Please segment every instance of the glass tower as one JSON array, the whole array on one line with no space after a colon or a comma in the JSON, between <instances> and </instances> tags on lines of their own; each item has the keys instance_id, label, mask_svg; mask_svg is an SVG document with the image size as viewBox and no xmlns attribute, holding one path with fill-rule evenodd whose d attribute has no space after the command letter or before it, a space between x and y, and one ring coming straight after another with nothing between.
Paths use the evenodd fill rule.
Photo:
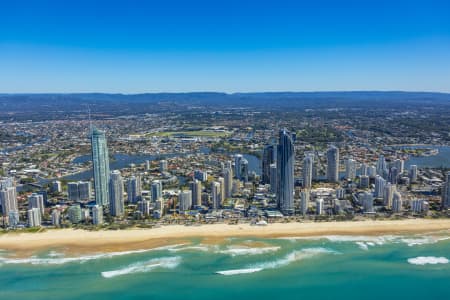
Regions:
<instances>
[{"instance_id":1,"label":"glass tower","mask_svg":"<svg viewBox=\"0 0 450 300\"><path fill-rule=\"evenodd\" d=\"M277 147L277 200L279 209L281 210L283 214L294 214L294 201L293 197L294 187L294 158L295 160L293 140L287 129L280 130L279 141Z\"/></svg>"},{"instance_id":2,"label":"glass tower","mask_svg":"<svg viewBox=\"0 0 450 300\"><path fill-rule=\"evenodd\" d=\"M94 127L92 130L91 135L92 154L93 166L94 180L95 200L97 205L107 206L109 203L108 189L110 169L109 171L109 159L105 133L99 130Z\"/></svg>"}]
</instances>

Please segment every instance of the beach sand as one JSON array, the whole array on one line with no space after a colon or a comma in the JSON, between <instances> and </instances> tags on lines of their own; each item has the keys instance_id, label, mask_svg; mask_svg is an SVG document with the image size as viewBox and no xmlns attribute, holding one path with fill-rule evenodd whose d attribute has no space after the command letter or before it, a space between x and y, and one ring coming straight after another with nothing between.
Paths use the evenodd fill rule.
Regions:
<instances>
[{"instance_id":1,"label":"beach sand","mask_svg":"<svg viewBox=\"0 0 450 300\"><path fill-rule=\"evenodd\" d=\"M66 253L83 253L124 251L140 249L147 249L166 245L184 243L188 242L190 238L202 238L202 243L215 244L223 242L225 238L234 237L292 237L334 235L370 235L393 234L422 233L445 230L450 230L450 219L408 219L406 220L358 221L341 222L275 223L264 226L252 226L248 224L229 225L225 224L212 224L196 226L169 225L151 229L132 229L112 231L91 231L68 229L51 229L37 233L7 233L0 236L0 249L12 251L17 255L26 255L46 249L61 249Z\"/></svg>"}]
</instances>

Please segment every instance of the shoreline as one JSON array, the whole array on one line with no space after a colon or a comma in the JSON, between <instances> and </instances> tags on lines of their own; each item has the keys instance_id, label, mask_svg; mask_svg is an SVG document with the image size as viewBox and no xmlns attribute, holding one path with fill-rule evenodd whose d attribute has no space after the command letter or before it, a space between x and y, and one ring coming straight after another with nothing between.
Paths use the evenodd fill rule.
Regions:
<instances>
[{"instance_id":1,"label":"shoreline","mask_svg":"<svg viewBox=\"0 0 450 300\"><path fill-rule=\"evenodd\" d=\"M142 249L149 249L173 244L189 242L190 238L199 238L208 243L221 243L227 238L236 237L263 238L298 237L308 237L332 235L368 235L428 233L445 230L450 230L450 219L410 219L406 220L385 220L375 221L371 220L363 221L288 223L272 223L265 226L257 226L246 224L229 225L225 224L210 224L197 226L169 225L151 229L131 229L112 231L90 231L70 229L52 229L36 233L7 233L0 235L0 250L13 251L15 255L26 255L48 249L61 249L67 253L85 253L126 251Z\"/></svg>"}]
</instances>

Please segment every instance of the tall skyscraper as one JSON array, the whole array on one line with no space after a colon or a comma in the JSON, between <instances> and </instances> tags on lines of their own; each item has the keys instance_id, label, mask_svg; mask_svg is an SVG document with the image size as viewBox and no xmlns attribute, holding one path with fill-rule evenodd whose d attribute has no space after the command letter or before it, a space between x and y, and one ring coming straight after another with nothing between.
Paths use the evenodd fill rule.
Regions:
<instances>
[{"instance_id":1,"label":"tall skyscraper","mask_svg":"<svg viewBox=\"0 0 450 300\"><path fill-rule=\"evenodd\" d=\"M275 155L276 157L275 145L266 145L264 148L262 162L262 183L265 184L269 184L270 182L270 165L274 163L275 163Z\"/></svg>"},{"instance_id":2,"label":"tall skyscraper","mask_svg":"<svg viewBox=\"0 0 450 300\"><path fill-rule=\"evenodd\" d=\"M310 197L310 192L308 191L302 191L300 194L301 203L300 208L301 213L305 216L308 210Z\"/></svg>"},{"instance_id":3,"label":"tall skyscraper","mask_svg":"<svg viewBox=\"0 0 450 300\"><path fill-rule=\"evenodd\" d=\"M123 187L123 180L121 174L119 170L115 170L110 173L109 191L110 203L110 214L113 216L121 216L124 214L124 210Z\"/></svg>"},{"instance_id":4,"label":"tall skyscraper","mask_svg":"<svg viewBox=\"0 0 450 300\"><path fill-rule=\"evenodd\" d=\"M45 211L44 200L43 195L37 194L38 193L34 193L29 196L28 197L28 209L31 209L36 208L40 210L41 216L43 216Z\"/></svg>"},{"instance_id":5,"label":"tall skyscraper","mask_svg":"<svg viewBox=\"0 0 450 300\"><path fill-rule=\"evenodd\" d=\"M234 158L234 174L237 179L240 179L241 177L241 160L243 159L243 155L241 154L236 154Z\"/></svg>"},{"instance_id":6,"label":"tall skyscraper","mask_svg":"<svg viewBox=\"0 0 450 300\"><path fill-rule=\"evenodd\" d=\"M444 185L442 191L442 206L445 210L446 209L450 208L450 172L447 172Z\"/></svg>"},{"instance_id":7,"label":"tall skyscraper","mask_svg":"<svg viewBox=\"0 0 450 300\"><path fill-rule=\"evenodd\" d=\"M211 191L212 205L214 210L218 209L221 205L220 200L220 183L218 182L212 182L211 187Z\"/></svg>"},{"instance_id":8,"label":"tall skyscraper","mask_svg":"<svg viewBox=\"0 0 450 300\"><path fill-rule=\"evenodd\" d=\"M383 203L386 207L390 208L392 207L393 195L396 190L395 185L391 184L392 183L387 183L384 188L383 197Z\"/></svg>"},{"instance_id":9,"label":"tall skyscraper","mask_svg":"<svg viewBox=\"0 0 450 300\"><path fill-rule=\"evenodd\" d=\"M11 223L9 219L9 217L12 212L17 212L18 214L18 207L16 191L16 187L12 185L14 184L12 180L10 181L3 181L0 185L0 203L2 207L2 213L4 217L8 217L8 222Z\"/></svg>"},{"instance_id":10,"label":"tall skyscraper","mask_svg":"<svg viewBox=\"0 0 450 300\"><path fill-rule=\"evenodd\" d=\"M153 181L151 188L152 201L155 202L162 199L162 185L161 181L157 180Z\"/></svg>"},{"instance_id":11,"label":"tall skyscraper","mask_svg":"<svg viewBox=\"0 0 450 300\"><path fill-rule=\"evenodd\" d=\"M376 167L376 173L384 178L386 178L388 172L387 167L386 161L384 155L380 155L377 162Z\"/></svg>"},{"instance_id":12,"label":"tall skyscraper","mask_svg":"<svg viewBox=\"0 0 450 300\"><path fill-rule=\"evenodd\" d=\"M393 201L392 208L393 212L398 213L402 211L403 207L403 203L401 195L398 191L395 191L393 194Z\"/></svg>"},{"instance_id":13,"label":"tall skyscraper","mask_svg":"<svg viewBox=\"0 0 450 300\"><path fill-rule=\"evenodd\" d=\"M233 180L232 171L230 168L226 167L223 172L224 182L224 188L225 194L224 198L226 199L231 197L232 195L232 188Z\"/></svg>"},{"instance_id":14,"label":"tall skyscraper","mask_svg":"<svg viewBox=\"0 0 450 300\"><path fill-rule=\"evenodd\" d=\"M354 159L350 158L348 158L345 162L345 178L348 180L353 180L355 177L356 179L356 162Z\"/></svg>"},{"instance_id":15,"label":"tall skyscraper","mask_svg":"<svg viewBox=\"0 0 450 300\"><path fill-rule=\"evenodd\" d=\"M127 184L127 192L128 202L131 203L136 203L141 200L142 196L141 187L141 179L139 175L137 176L133 176L128 179Z\"/></svg>"},{"instance_id":16,"label":"tall skyscraper","mask_svg":"<svg viewBox=\"0 0 450 300\"><path fill-rule=\"evenodd\" d=\"M41 226L41 218L42 216L39 208L32 208L27 211L28 222L28 226L31 227L36 227Z\"/></svg>"},{"instance_id":17,"label":"tall skyscraper","mask_svg":"<svg viewBox=\"0 0 450 300\"><path fill-rule=\"evenodd\" d=\"M304 159L303 162L303 187L307 188L311 188L312 184L313 170L314 158L313 154L307 154Z\"/></svg>"},{"instance_id":18,"label":"tall skyscraper","mask_svg":"<svg viewBox=\"0 0 450 300\"><path fill-rule=\"evenodd\" d=\"M412 165L410 166L409 175L410 179L412 183L413 183L417 182L418 174L418 170L417 165Z\"/></svg>"},{"instance_id":19,"label":"tall skyscraper","mask_svg":"<svg viewBox=\"0 0 450 300\"><path fill-rule=\"evenodd\" d=\"M194 181L190 183L190 188L192 192L192 196L193 206L198 206L198 207L202 205L201 196L202 188L201 183L202 182L194 178Z\"/></svg>"},{"instance_id":20,"label":"tall skyscraper","mask_svg":"<svg viewBox=\"0 0 450 300\"><path fill-rule=\"evenodd\" d=\"M386 185L386 180L382 177L379 175L377 175L375 179L375 188L374 195L376 198L380 198L383 197L385 185Z\"/></svg>"},{"instance_id":21,"label":"tall skyscraper","mask_svg":"<svg viewBox=\"0 0 450 300\"><path fill-rule=\"evenodd\" d=\"M276 164L272 164L271 166L270 164L270 192L272 193L276 193L277 191L277 173Z\"/></svg>"},{"instance_id":22,"label":"tall skyscraper","mask_svg":"<svg viewBox=\"0 0 450 300\"><path fill-rule=\"evenodd\" d=\"M103 224L103 210L102 206L98 205L94 205L92 208L92 216L93 224L95 225L99 225Z\"/></svg>"},{"instance_id":23,"label":"tall skyscraper","mask_svg":"<svg viewBox=\"0 0 450 300\"><path fill-rule=\"evenodd\" d=\"M183 190L185 191L181 191L179 195L179 211L186 211L191 209L192 205L192 191L188 190Z\"/></svg>"},{"instance_id":24,"label":"tall skyscraper","mask_svg":"<svg viewBox=\"0 0 450 300\"><path fill-rule=\"evenodd\" d=\"M294 163L295 157L293 141L287 129L282 129L279 134L279 139L277 147L277 197L278 207L282 212L284 214L294 214L294 199L293 195L294 189Z\"/></svg>"},{"instance_id":25,"label":"tall skyscraper","mask_svg":"<svg viewBox=\"0 0 450 300\"><path fill-rule=\"evenodd\" d=\"M329 182L333 182L335 183L339 181L339 150L336 146L331 146L327 151L327 179Z\"/></svg>"},{"instance_id":26,"label":"tall skyscraper","mask_svg":"<svg viewBox=\"0 0 450 300\"><path fill-rule=\"evenodd\" d=\"M94 176L94 180L95 200L97 205L106 206L109 204L108 190L110 169L109 171L109 159L105 133L95 128L92 128L91 136L92 156Z\"/></svg>"},{"instance_id":27,"label":"tall skyscraper","mask_svg":"<svg viewBox=\"0 0 450 300\"><path fill-rule=\"evenodd\" d=\"M225 197L225 181L223 177L220 177L219 176L218 181L220 184L220 202L221 204L224 203Z\"/></svg>"}]
</instances>

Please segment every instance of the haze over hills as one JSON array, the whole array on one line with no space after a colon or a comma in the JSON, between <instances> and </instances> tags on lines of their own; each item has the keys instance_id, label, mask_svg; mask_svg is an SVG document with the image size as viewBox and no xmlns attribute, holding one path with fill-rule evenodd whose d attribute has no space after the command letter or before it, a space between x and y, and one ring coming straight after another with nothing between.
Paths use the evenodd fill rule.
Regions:
<instances>
[{"instance_id":1,"label":"haze over hills","mask_svg":"<svg viewBox=\"0 0 450 300\"><path fill-rule=\"evenodd\" d=\"M111 116L148 113L171 110L185 110L187 106L191 108L197 106L208 107L212 109L218 109L235 106L239 107L256 108L284 109L288 108L294 110L328 108L351 108L370 107L375 110L379 107L393 107L397 106L410 107L433 105L434 109L439 106L450 107L450 94L446 93L428 92L378 91L354 91L334 92L272 92L238 93L203 92L169 93L120 94L98 93L69 93L65 94L57 93L35 94L0 94L1 119L11 119L15 120L43 118L57 119L66 115L76 116L78 114L85 114L87 105L91 106L94 115Z\"/></svg>"}]
</instances>

